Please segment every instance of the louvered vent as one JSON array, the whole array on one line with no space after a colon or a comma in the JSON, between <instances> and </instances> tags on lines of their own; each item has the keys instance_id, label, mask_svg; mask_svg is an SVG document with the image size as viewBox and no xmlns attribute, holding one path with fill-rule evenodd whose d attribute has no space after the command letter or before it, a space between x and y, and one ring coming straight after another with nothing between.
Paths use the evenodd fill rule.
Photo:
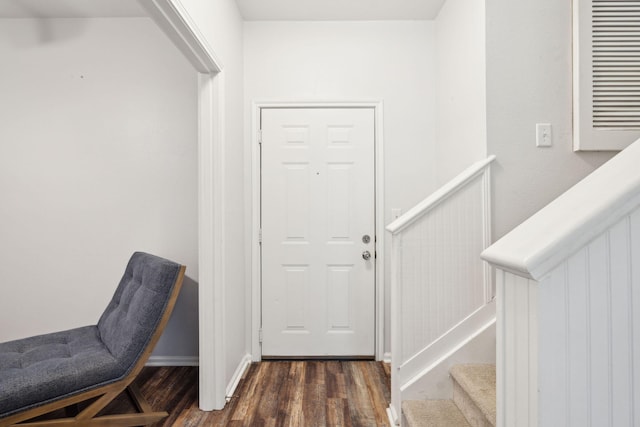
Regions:
<instances>
[{"instance_id":1,"label":"louvered vent","mask_svg":"<svg viewBox=\"0 0 640 427\"><path fill-rule=\"evenodd\" d=\"M593 113L593 128L640 130L640 0L592 0L592 31Z\"/></svg>"}]
</instances>

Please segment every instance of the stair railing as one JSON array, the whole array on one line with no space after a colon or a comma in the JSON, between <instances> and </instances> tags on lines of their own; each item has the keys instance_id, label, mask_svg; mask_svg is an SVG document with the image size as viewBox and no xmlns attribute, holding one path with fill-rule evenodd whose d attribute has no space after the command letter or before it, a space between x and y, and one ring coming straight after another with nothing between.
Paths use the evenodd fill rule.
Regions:
<instances>
[{"instance_id":1,"label":"stair railing","mask_svg":"<svg viewBox=\"0 0 640 427\"><path fill-rule=\"evenodd\" d=\"M640 139L615 156L488 248L481 256L496 268L496 339L497 427L578 426L640 426L640 240Z\"/></svg>"},{"instance_id":2,"label":"stair railing","mask_svg":"<svg viewBox=\"0 0 640 427\"><path fill-rule=\"evenodd\" d=\"M491 237L490 218L490 165L496 156L491 156L474 164L430 196L390 224L386 229L391 235L391 340L392 361L390 418L398 423L401 400L401 389L416 371L416 364L411 362L423 351L458 324L491 301L494 295L490 269L480 258L480 253L489 246Z\"/></svg>"}]
</instances>

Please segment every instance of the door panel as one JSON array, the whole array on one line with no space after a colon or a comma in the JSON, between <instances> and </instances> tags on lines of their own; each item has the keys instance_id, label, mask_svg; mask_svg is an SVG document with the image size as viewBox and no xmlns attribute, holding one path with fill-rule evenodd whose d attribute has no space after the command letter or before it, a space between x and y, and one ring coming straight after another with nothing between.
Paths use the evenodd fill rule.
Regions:
<instances>
[{"instance_id":1,"label":"door panel","mask_svg":"<svg viewBox=\"0 0 640 427\"><path fill-rule=\"evenodd\" d=\"M262 356L286 357L349 356L373 356L375 331L375 256L366 261L361 255L365 249L375 254L374 113L373 108L266 108L261 110L262 148L262 202L261 210L262 244ZM362 242L364 234L372 237L368 243Z\"/></svg>"}]
</instances>

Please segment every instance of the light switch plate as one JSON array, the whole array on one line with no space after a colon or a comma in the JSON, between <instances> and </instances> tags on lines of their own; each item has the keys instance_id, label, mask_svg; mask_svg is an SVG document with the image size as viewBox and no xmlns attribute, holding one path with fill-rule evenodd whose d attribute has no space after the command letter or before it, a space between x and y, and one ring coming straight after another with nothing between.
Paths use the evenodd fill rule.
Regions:
<instances>
[{"instance_id":1,"label":"light switch plate","mask_svg":"<svg viewBox=\"0 0 640 427\"><path fill-rule=\"evenodd\" d=\"M552 147L552 129L551 124L547 123L536 123L536 147Z\"/></svg>"}]
</instances>

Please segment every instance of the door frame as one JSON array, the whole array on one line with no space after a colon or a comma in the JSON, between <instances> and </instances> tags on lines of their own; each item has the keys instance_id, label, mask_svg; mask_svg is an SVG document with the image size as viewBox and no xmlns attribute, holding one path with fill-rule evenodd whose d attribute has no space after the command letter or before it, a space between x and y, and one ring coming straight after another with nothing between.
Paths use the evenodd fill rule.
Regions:
<instances>
[{"instance_id":1,"label":"door frame","mask_svg":"<svg viewBox=\"0 0 640 427\"><path fill-rule=\"evenodd\" d=\"M203 37L181 0L138 0L149 16L168 37L192 65L197 73L198 96L198 265L199 355L198 359L199 371L199 408L204 411L219 410L224 408L226 401L225 372L225 348L226 342L224 325L225 317L224 311L225 257L224 224L225 200L224 190L225 102L223 65L212 48Z\"/></svg>"},{"instance_id":2,"label":"door frame","mask_svg":"<svg viewBox=\"0 0 640 427\"><path fill-rule=\"evenodd\" d=\"M261 265L262 261L260 247L260 211L261 207L260 180L261 174L259 134L260 126L260 113L262 108L374 108L374 130L375 182L375 205L374 209L376 237L375 301L375 360L383 360L384 354L384 295L385 291L384 280L384 249L385 245L384 208L383 104L381 100L376 101L330 101L324 102L306 101L253 101L251 111L251 134L247 139L250 144L251 162L250 166L251 176L250 184L251 188L247 193L251 196L249 213L251 216L247 232L251 254L249 258L251 277L251 306L250 310L251 318L249 324L251 341L250 346L253 361L260 361L262 356L260 341L261 315L262 311L261 296Z\"/></svg>"}]
</instances>

